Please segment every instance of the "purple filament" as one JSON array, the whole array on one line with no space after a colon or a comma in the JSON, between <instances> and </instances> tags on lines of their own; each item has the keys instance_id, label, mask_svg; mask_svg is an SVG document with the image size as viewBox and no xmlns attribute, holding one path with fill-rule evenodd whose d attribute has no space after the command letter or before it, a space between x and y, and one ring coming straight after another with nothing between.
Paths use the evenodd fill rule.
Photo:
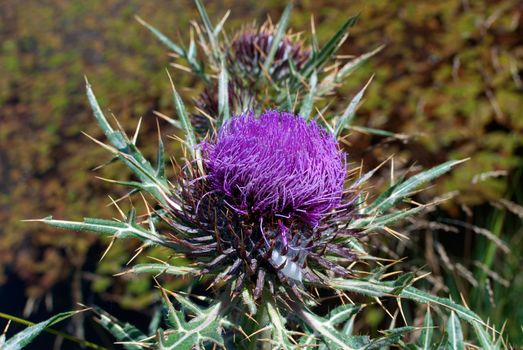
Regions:
<instances>
[{"instance_id":1,"label":"purple filament","mask_svg":"<svg viewBox=\"0 0 523 350\"><path fill-rule=\"evenodd\" d=\"M226 197L227 203L239 213L245 213L270 218L281 216L299 220L313 226L317 225L322 216L340 204L346 172L345 154L339 149L335 137L312 121L308 122L302 118L291 113L268 110L258 117L251 113L234 117L222 126L215 139L204 143L203 150L206 170L212 189L221 193Z\"/></svg>"}]
</instances>

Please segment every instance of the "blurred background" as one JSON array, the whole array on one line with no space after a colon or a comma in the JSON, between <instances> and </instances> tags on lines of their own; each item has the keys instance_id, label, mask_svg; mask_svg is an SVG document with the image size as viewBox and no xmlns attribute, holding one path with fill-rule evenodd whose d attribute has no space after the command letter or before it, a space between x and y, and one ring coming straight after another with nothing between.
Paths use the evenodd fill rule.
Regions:
<instances>
[{"instance_id":1,"label":"blurred background","mask_svg":"<svg viewBox=\"0 0 523 350\"><path fill-rule=\"evenodd\" d=\"M399 170L413 166L427 168L449 159L471 159L431 186L428 198L454 192L454 197L419 220L405 225L411 241L393 244L396 255L407 258L403 269L423 268L433 273L425 288L465 299L470 308L500 327L506 322L504 334L513 344L523 346L523 276L521 272L523 245L523 2L509 0L367 1L296 0L290 26L308 41L312 15L322 44L348 16L359 14L360 19L340 51L345 55L360 55L384 44L385 48L351 76L330 103L344 105L372 75L376 74L357 116L356 125L390 131L384 137L356 131L347 136L349 157L357 164L376 165L393 153ZM88 76L103 107L116 115L124 127L132 133L140 117L144 117L139 145L147 156L156 154L156 110L174 116L170 90L165 68L169 68L188 105L200 87L196 78L169 66L173 60L168 53L134 18L136 14L176 41L188 43L189 21L198 18L194 5L188 0L23 1L5 0L0 3L0 312L36 321L65 310L76 308L78 303L101 305L111 313L147 324L150 308L159 298L151 278L114 278L138 248L138 242L117 242L104 259L98 262L109 242L88 234L60 231L22 220L49 216L78 220L85 216L117 217L107 194L116 199L125 194L124 189L111 186L95 177L126 179L130 174L119 164L92 171L97 166L109 160L107 153L80 132L102 138L88 107L84 91L84 75ZM260 24L270 16L276 22L285 5L282 1L205 1L210 17L216 23L228 9L232 10L225 29L230 33L255 19ZM117 348L88 315L56 327L110 348ZM369 309L364 316L365 326L375 330L387 315L379 308ZM46 335L33 348L54 344L56 349L69 349L78 346ZM164 256L169 252L152 250L136 258L148 261L147 255ZM176 155L176 142L166 140L167 150ZM164 283L173 288L184 282L173 279ZM162 135L176 132L163 122ZM16 331L23 327L13 324L9 330ZM0 331L8 322L0 318Z\"/></svg>"}]
</instances>

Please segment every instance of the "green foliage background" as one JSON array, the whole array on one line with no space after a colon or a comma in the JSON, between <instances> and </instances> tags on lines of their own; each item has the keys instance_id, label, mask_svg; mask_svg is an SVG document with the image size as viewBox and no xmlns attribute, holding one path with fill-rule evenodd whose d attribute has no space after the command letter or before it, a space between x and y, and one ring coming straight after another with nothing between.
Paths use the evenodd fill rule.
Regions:
<instances>
[{"instance_id":1,"label":"green foliage background","mask_svg":"<svg viewBox=\"0 0 523 350\"><path fill-rule=\"evenodd\" d=\"M152 301L151 284L143 280L113 282L112 276L134 253L132 243L119 243L93 273L86 275L88 261L99 259L107 242L100 244L94 236L57 232L47 227L30 225L19 220L48 216L76 219L86 216L117 216L105 193L117 198L123 194L93 176L123 179L129 173L120 166L106 167L94 173L89 170L108 160L105 152L82 135L81 130L97 138L101 135L94 122L84 94L84 73L90 77L103 106L108 106L130 132L144 116L140 148L152 156L156 146L156 123L153 110L173 116L170 92L165 69L172 60L166 51L133 17L138 14L166 34L185 43L189 36L189 21L197 16L192 1L40 1L7 0L0 4L0 283L6 283L6 270L16 274L27 283L26 296L37 299L59 282L65 280L73 284L77 275L92 281L92 289L126 307L139 309ZM473 177L483 172L512 171L521 165L521 151L523 144L523 82L523 5L518 1L441 0L437 1L312 1L297 1L290 24L295 30L309 31L312 13L320 40L328 37L348 15L360 13L360 21L341 50L348 55L359 55L383 44L387 45L379 54L355 73L350 83L331 100L345 102L375 73L374 80L358 113L356 124L411 135L410 141L386 140L358 132L350 134L349 154L356 160L363 158L370 167L394 153L399 169L415 164L427 167L452 159L471 157L470 161L436 184L434 195L458 189L461 195L446 205L448 216L461 216L460 205L477 207L521 191L503 175L474 183ZM268 14L277 19L284 5L279 1L232 1L207 1L208 12L216 22L228 9L233 10L226 29L240 28L247 18L262 22ZM170 68L178 86L191 86L195 89L181 91L188 102L198 89L195 77ZM169 126L162 124L163 135L175 132ZM166 143L171 153L178 152L174 142ZM522 240L514 238L515 247L522 247ZM518 254L510 266L519 266ZM473 218L473 222L484 225L490 224Z\"/></svg>"}]
</instances>

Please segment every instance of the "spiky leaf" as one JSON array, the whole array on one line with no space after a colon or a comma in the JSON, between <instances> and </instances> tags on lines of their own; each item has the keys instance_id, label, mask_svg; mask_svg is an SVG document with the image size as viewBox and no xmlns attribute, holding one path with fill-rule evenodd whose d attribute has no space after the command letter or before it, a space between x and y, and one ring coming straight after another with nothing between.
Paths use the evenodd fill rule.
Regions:
<instances>
[{"instance_id":1,"label":"spiky leaf","mask_svg":"<svg viewBox=\"0 0 523 350\"><path fill-rule=\"evenodd\" d=\"M450 349L455 350L464 350L463 334L462 332L461 325L459 319L456 315L456 313L452 311L448 320L447 325L447 332L449 341L449 345Z\"/></svg>"},{"instance_id":2,"label":"spiky leaf","mask_svg":"<svg viewBox=\"0 0 523 350\"><path fill-rule=\"evenodd\" d=\"M389 209L394 205L408 196L410 192L416 189L423 184L436 178L444 174L457 165L462 163L467 160L451 160L415 175L403 182L397 183L386 197L381 197L376 201L366 208L365 212L370 213L377 212L375 211L383 212Z\"/></svg>"},{"instance_id":3,"label":"spiky leaf","mask_svg":"<svg viewBox=\"0 0 523 350\"><path fill-rule=\"evenodd\" d=\"M86 84L87 96L95 118L108 139L115 148L112 152L125 163L128 168L140 179L141 183L140 188L152 194L158 200L163 203L166 203L169 187L165 178L159 177L156 169L145 158L137 148L135 144L128 138L122 130L114 130L109 123L102 110L87 79Z\"/></svg>"},{"instance_id":4,"label":"spiky leaf","mask_svg":"<svg viewBox=\"0 0 523 350\"><path fill-rule=\"evenodd\" d=\"M372 76L368 81L363 87L354 97L351 101L342 115L338 120L334 129L335 131L335 135L338 136L340 135L343 129L351 124L355 115L356 109L363 96L364 93L367 88L372 80Z\"/></svg>"},{"instance_id":5,"label":"spiky leaf","mask_svg":"<svg viewBox=\"0 0 523 350\"><path fill-rule=\"evenodd\" d=\"M264 65L264 71L269 72L273 62L276 53L279 47L281 40L282 40L288 25L292 8L292 3L289 3L286 7L278 23L276 33L273 38L269 52L265 60Z\"/></svg>"},{"instance_id":6,"label":"spiky leaf","mask_svg":"<svg viewBox=\"0 0 523 350\"><path fill-rule=\"evenodd\" d=\"M301 73L304 77L308 78L312 74L314 70L319 71L325 62L333 56L339 47L342 41L345 37L346 31L351 27L355 25L357 21L357 17L351 17L347 19L333 36L322 49L318 52L313 54L311 58L305 65L302 69Z\"/></svg>"},{"instance_id":7,"label":"spiky leaf","mask_svg":"<svg viewBox=\"0 0 523 350\"><path fill-rule=\"evenodd\" d=\"M427 350L431 349L432 340L433 334L433 322L431 314L430 307L427 310L424 320L423 327L418 343L420 346L422 350Z\"/></svg>"},{"instance_id":8,"label":"spiky leaf","mask_svg":"<svg viewBox=\"0 0 523 350\"><path fill-rule=\"evenodd\" d=\"M27 328L20 332L16 334L5 342L2 347L2 350L18 350L23 348L29 344L40 334L47 328L70 317L76 313L76 311L60 313L52 317L45 321L36 324Z\"/></svg>"},{"instance_id":9,"label":"spiky leaf","mask_svg":"<svg viewBox=\"0 0 523 350\"><path fill-rule=\"evenodd\" d=\"M213 343L223 347L224 340L221 334L220 313L222 306L222 302L218 302L206 309L202 309L200 315L187 322L183 313L169 311L169 316L174 326L173 328L165 331L159 331L158 337L158 348L162 350L190 350L205 343Z\"/></svg>"},{"instance_id":10,"label":"spiky leaf","mask_svg":"<svg viewBox=\"0 0 523 350\"><path fill-rule=\"evenodd\" d=\"M144 340L148 337L139 330L139 329L129 323L125 323L120 321L105 311L99 308L95 308L94 310L98 317L97 321L108 331L120 342L124 343L124 347L128 350L139 350L144 348L140 345L136 345L136 343L142 343L147 346L148 342ZM130 344L125 344L127 342Z\"/></svg>"},{"instance_id":11,"label":"spiky leaf","mask_svg":"<svg viewBox=\"0 0 523 350\"><path fill-rule=\"evenodd\" d=\"M51 217L38 220L35 220L52 226L75 231L87 231L96 233L101 235L112 236L119 238L136 238L147 244L155 244L173 248L175 247L172 243L168 242L165 238L155 233L151 232L132 222L122 222L118 221L92 218L84 218L83 222L56 220Z\"/></svg>"},{"instance_id":12,"label":"spiky leaf","mask_svg":"<svg viewBox=\"0 0 523 350\"><path fill-rule=\"evenodd\" d=\"M461 319L467 322L473 326L481 326L480 329L486 326L478 315L463 306L456 303L449 299L436 296L420 290L411 286L406 286L398 295L399 297L412 300L416 302L438 306L453 312ZM354 280L344 279L333 279L331 282L331 287L375 297L381 297L393 294L395 288L391 282ZM483 332L480 336L484 337L484 341L492 344L491 338ZM478 333L477 327L475 327L476 333Z\"/></svg>"}]
</instances>

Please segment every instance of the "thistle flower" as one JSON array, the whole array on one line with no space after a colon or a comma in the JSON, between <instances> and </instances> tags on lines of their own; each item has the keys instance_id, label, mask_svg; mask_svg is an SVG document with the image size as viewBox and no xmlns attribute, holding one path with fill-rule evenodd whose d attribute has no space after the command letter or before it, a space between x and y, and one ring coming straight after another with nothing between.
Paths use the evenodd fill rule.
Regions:
<instances>
[{"instance_id":1,"label":"thistle flower","mask_svg":"<svg viewBox=\"0 0 523 350\"><path fill-rule=\"evenodd\" d=\"M312 226L317 225L322 215L339 205L342 193L345 174L344 154L339 149L333 136L321 129L315 122L307 123L304 119L289 113L280 113L276 111L267 111L258 118L252 114L242 115L233 119L220 130L214 143L209 142L204 145L204 149L207 171L212 189L224 195L233 209L239 213L264 218L280 217L288 220L297 219Z\"/></svg>"},{"instance_id":2,"label":"thistle flower","mask_svg":"<svg viewBox=\"0 0 523 350\"><path fill-rule=\"evenodd\" d=\"M180 208L169 208L174 219L167 222L175 229L180 224L186 227L197 228L194 236L183 238L173 235L174 242L189 248L187 256L197 256L206 273L216 272L215 286L229 280L234 280L234 292L240 292L245 282L253 286L255 296L260 296L266 279L272 292L290 287L300 298L302 293L299 289L303 280L321 281L321 277L312 271L348 277L348 270L323 257L328 253L339 257L341 261L350 262L356 257L348 248L334 243L333 237L357 233L337 228L338 218L343 217L346 223L354 213L354 208L348 199L350 194L343 189L346 172L345 154L340 150L334 137L315 123L290 113L267 111L258 117L252 113L236 116L223 125L215 137L202 143L204 173L196 166L190 166L178 186L181 190Z\"/></svg>"},{"instance_id":3,"label":"thistle flower","mask_svg":"<svg viewBox=\"0 0 523 350\"><path fill-rule=\"evenodd\" d=\"M248 28L238 33L231 42L227 57L230 66L237 70L237 72L251 80L256 81L260 74L271 49L271 45L276 35L276 29L269 23L258 29L254 28ZM298 70L303 66L310 56L310 50L304 47L303 42L294 39L291 35L285 35L280 42L274 56L272 63L268 69L268 73L274 81L285 79L290 74L291 64Z\"/></svg>"}]
</instances>

